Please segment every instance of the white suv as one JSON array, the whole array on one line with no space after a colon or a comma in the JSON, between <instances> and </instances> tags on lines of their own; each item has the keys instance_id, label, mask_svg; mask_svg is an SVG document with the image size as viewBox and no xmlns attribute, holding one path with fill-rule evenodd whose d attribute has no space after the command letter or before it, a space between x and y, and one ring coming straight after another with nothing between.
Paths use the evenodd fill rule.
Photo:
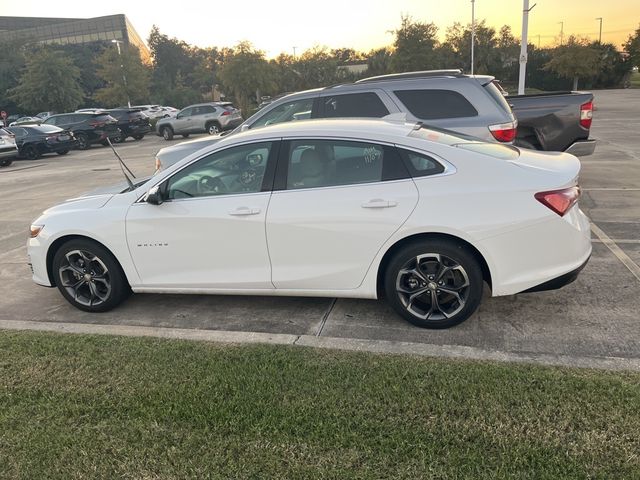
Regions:
<instances>
[{"instance_id":1,"label":"white suv","mask_svg":"<svg viewBox=\"0 0 640 480\"><path fill-rule=\"evenodd\" d=\"M242 123L242 117L240 111L233 106L230 102L215 102L193 105L185 108L177 113L175 117L168 117L160 119L156 125L156 132L166 140L171 140L173 136L179 134L186 138L193 133L206 133L213 135L225 130L233 129Z\"/></svg>"}]
</instances>

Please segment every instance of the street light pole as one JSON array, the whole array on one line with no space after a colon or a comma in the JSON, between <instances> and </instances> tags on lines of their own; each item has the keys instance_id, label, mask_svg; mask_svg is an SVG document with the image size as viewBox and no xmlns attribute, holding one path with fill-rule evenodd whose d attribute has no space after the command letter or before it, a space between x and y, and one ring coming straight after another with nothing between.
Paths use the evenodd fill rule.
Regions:
<instances>
[{"instance_id":1,"label":"street light pole","mask_svg":"<svg viewBox=\"0 0 640 480\"><path fill-rule=\"evenodd\" d=\"M560 44L562 47L563 43L563 31L564 21L559 21L561 22L557 22L561 25L560 38Z\"/></svg>"},{"instance_id":2,"label":"street light pole","mask_svg":"<svg viewBox=\"0 0 640 480\"><path fill-rule=\"evenodd\" d=\"M521 47L519 60L520 66L519 72L518 95L523 95L525 92L526 67L527 61L528 33L528 13L537 5L535 4L529 8L529 0L523 0L522 28L521 39Z\"/></svg>"},{"instance_id":3,"label":"street light pole","mask_svg":"<svg viewBox=\"0 0 640 480\"><path fill-rule=\"evenodd\" d=\"M111 41L116 44L118 53L120 60L120 64L124 86L125 92L127 98L127 102L128 108L131 108L131 104L129 96L127 82L123 63L122 59L122 55L120 45L121 41L114 39Z\"/></svg>"},{"instance_id":4,"label":"street light pole","mask_svg":"<svg viewBox=\"0 0 640 480\"><path fill-rule=\"evenodd\" d=\"M599 20L599 38L598 43L601 43L602 31L602 29L603 17L597 17L596 20Z\"/></svg>"},{"instance_id":5,"label":"street light pole","mask_svg":"<svg viewBox=\"0 0 640 480\"><path fill-rule=\"evenodd\" d=\"M472 12L472 21L471 44L471 65L470 72L472 76L474 73L474 58L475 36L475 0L471 0Z\"/></svg>"}]
</instances>

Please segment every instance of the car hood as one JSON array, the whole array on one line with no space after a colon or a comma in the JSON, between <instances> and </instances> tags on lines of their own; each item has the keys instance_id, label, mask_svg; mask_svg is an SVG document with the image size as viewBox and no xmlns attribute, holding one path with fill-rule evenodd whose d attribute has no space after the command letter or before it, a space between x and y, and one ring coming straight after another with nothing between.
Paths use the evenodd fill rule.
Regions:
<instances>
[{"instance_id":1,"label":"car hood","mask_svg":"<svg viewBox=\"0 0 640 480\"><path fill-rule=\"evenodd\" d=\"M62 212L80 210L92 210L102 208L113 196L113 194L104 194L102 195L80 197L69 199L60 204L59 204L48 209L43 213L46 214L57 213Z\"/></svg>"},{"instance_id":2,"label":"car hood","mask_svg":"<svg viewBox=\"0 0 640 480\"><path fill-rule=\"evenodd\" d=\"M85 193L79 196L78 198L82 198L98 196L105 195L112 195L116 194L123 193L129 189L129 184L125 181L116 184L100 187ZM133 179L134 187L135 189L147 182L153 176L142 177Z\"/></svg>"}]
</instances>

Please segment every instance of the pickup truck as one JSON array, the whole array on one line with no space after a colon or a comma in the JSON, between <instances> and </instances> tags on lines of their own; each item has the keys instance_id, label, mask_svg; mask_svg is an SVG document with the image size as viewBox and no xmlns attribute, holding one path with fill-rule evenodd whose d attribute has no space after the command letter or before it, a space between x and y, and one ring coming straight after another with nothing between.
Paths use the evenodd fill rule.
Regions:
<instances>
[{"instance_id":1,"label":"pickup truck","mask_svg":"<svg viewBox=\"0 0 640 480\"><path fill-rule=\"evenodd\" d=\"M594 153L596 141L589 138L593 109L593 94L588 92L549 92L538 94L509 96L505 97L518 121L518 128L516 138L514 142L516 146L533 149L549 151L564 151L581 157Z\"/></svg>"}]
</instances>

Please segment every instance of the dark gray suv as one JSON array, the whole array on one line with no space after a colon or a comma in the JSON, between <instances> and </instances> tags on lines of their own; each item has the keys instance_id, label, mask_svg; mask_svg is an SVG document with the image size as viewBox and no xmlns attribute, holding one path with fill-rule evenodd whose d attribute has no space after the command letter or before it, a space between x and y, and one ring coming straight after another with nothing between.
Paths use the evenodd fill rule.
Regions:
<instances>
[{"instance_id":1,"label":"dark gray suv","mask_svg":"<svg viewBox=\"0 0 640 480\"><path fill-rule=\"evenodd\" d=\"M474 136L487 141L512 142L516 134L517 122L508 103L493 82L494 76L465 75L459 70L438 70L387 75L367 78L353 83L320 88L287 95L266 106L241 124L236 130L245 130L285 122L316 118L359 117L387 117L413 121ZM216 141L216 137L187 142L160 150L156 156L156 168L165 168L192 153Z\"/></svg>"}]
</instances>

